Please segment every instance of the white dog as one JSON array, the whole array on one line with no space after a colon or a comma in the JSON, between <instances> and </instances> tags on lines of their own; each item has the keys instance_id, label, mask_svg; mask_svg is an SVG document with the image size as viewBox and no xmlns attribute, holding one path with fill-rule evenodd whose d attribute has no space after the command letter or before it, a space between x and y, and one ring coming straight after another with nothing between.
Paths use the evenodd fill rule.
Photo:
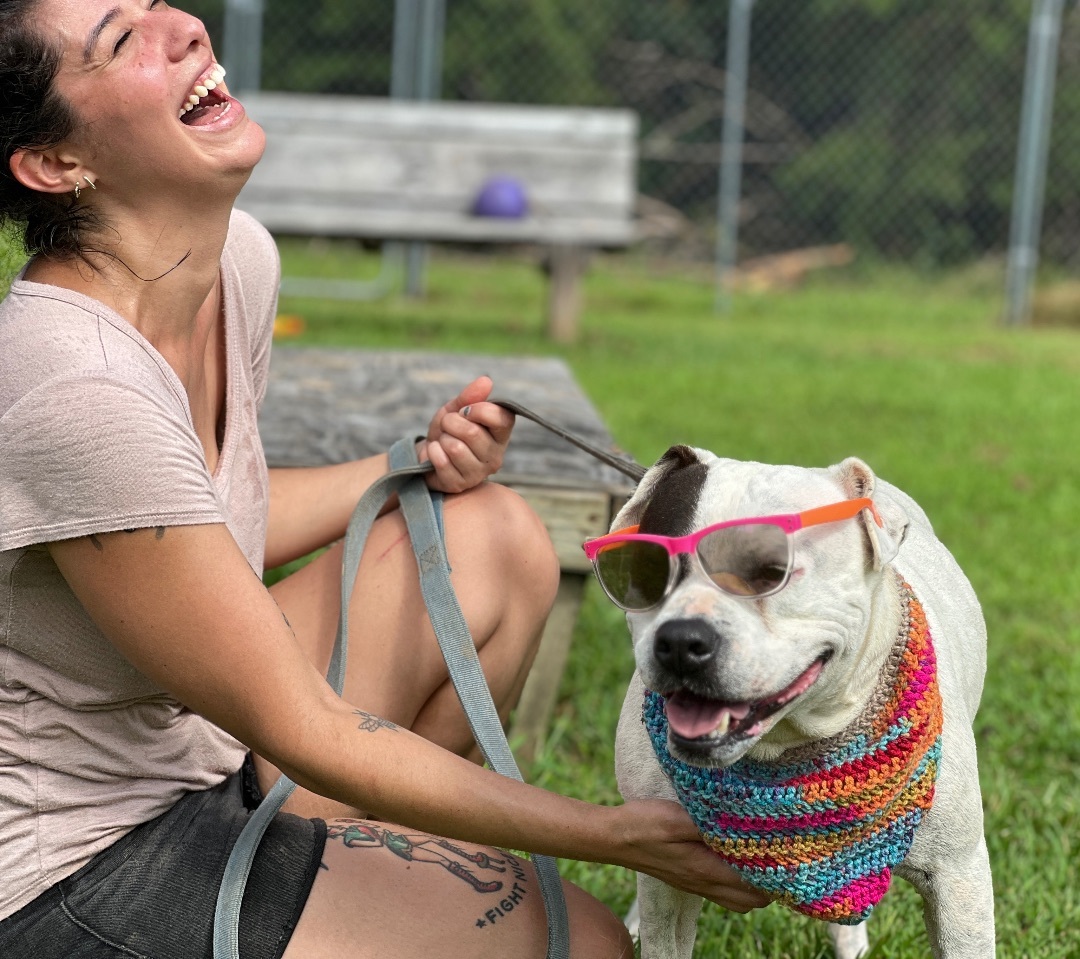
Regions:
<instances>
[{"instance_id":1,"label":"white dog","mask_svg":"<svg viewBox=\"0 0 1080 959\"><path fill-rule=\"evenodd\" d=\"M985 669L985 625L971 586L917 505L855 458L825 470L738 462L680 445L673 448L648 472L606 536L585 545L607 593L627 611L637 666L620 717L616 748L617 779L624 798L675 797L690 811L708 843L750 880L794 908L827 921L837 957L853 959L867 950L865 919L896 871L921 893L932 951L940 959L985 959L994 955L993 891L985 843L973 726ZM642 959L690 959L702 901L646 876L638 876Z\"/></svg>"}]
</instances>

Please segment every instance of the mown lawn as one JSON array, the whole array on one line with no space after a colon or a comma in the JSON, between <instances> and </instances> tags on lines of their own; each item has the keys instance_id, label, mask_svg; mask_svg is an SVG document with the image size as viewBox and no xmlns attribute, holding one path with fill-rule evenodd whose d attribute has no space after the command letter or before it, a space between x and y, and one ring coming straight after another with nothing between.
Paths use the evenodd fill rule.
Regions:
<instances>
[{"instance_id":1,"label":"mown lawn","mask_svg":"<svg viewBox=\"0 0 1080 959\"><path fill-rule=\"evenodd\" d=\"M977 728L989 843L995 875L999 954L1004 959L1053 959L1080 954L1080 906L1074 876L1080 804L1080 580L1075 559L1080 503L1077 433L1080 416L1080 334L1064 330L1005 330L998 325L1001 274L993 269L930 279L886 269L822 277L799 291L739 297L726 317L714 313L711 277L670 271L640 259L600 260L589 273L582 336L574 347L556 348L543 337L541 277L528 260L439 256L431 266L429 298L418 302L399 297L349 304L284 299L281 312L303 317L302 341L356 346L562 355L623 447L647 464L672 443L686 442L742 459L824 466L853 453L919 500L975 585L984 606L990 634L989 673ZM632 661L620 615L593 588L583 611L555 722L545 748L529 772L535 783L600 802L618 802L612 770L613 728ZM742 918L710 906L703 914L696 957L767 955L800 959L831 954L822 926L773 908ZM874 955L900 959L928 956L918 898L899 880L871 921ZM338 268L373 275L377 262L340 249L283 244L287 269L297 274ZM621 912L633 898L632 880L622 870L568 862L563 870Z\"/></svg>"},{"instance_id":2,"label":"mown lawn","mask_svg":"<svg viewBox=\"0 0 1080 959\"><path fill-rule=\"evenodd\" d=\"M301 319L304 332L289 342L506 354L553 354L565 358L622 447L647 464L673 443L685 442L743 459L825 466L853 453L919 500L973 582L984 606L990 635L989 672L977 729L988 838L995 875L999 952L1001 959L1059 959L1080 954L1080 901L1075 880L1080 801L1080 579L1075 558L1080 507L1080 469L1076 447L1080 413L1080 331L1000 328L1001 273L993 269L930 279L882 269L822 276L798 291L738 297L729 316L714 313L711 276L674 271L638 258L600 259L589 272L580 342L557 348L543 336L543 279L528 259L439 255L431 263L429 297L418 302L395 296L358 304L283 298L280 312ZM528 776L546 787L598 802L618 802L612 769L615 720L632 662L622 618L593 587L586 600L551 734ZM822 926L772 907L742 918L708 906L701 921L696 957L764 956L806 959L831 954ZM899 881L872 919L873 956L915 959L928 955L917 896ZM287 272L375 273L378 261L349 248L282 242ZM566 862L563 871L622 913L633 899L632 878L620 869Z\"/></svg>"}]
</instances>

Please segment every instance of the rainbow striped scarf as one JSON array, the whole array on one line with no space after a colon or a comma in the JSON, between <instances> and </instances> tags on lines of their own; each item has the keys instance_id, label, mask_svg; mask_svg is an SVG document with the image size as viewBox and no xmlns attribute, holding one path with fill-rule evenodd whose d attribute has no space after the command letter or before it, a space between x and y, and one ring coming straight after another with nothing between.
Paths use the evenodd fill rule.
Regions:
<instances>
[{"instance_id":1,"label":"rainbow striped scarf","mask_svg":"<svg viewBox=\"0 0 1080 959\"><path fill-rule=\"evenodd\" d=\"M941 746L942 711L932 639L922 607L907 584L902 585L902 621L896 643L881 672L878 687L861 716L848 729L826 741L791 751L778 762L741 760L726 768L703 769L675 760L667 750L668 725L662 696L646 690L643 717L659 761L708 845L748 881L788 907L819 919L848 924L863 922L890 887L891 869L907 856L916 829L932 802Z\"/></svg>"}]
</instances>

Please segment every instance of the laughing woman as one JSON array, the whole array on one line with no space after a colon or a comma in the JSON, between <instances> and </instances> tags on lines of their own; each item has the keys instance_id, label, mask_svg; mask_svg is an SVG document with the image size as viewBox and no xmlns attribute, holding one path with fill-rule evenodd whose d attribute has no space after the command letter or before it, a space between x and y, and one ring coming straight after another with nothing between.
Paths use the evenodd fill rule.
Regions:
<instances>
[{"instance_id":1,"label":"laughing woman","mask_svg":"<svg viewBox=\"0 0 1080 959\"><path fill-rule=\"evenodd\" d=\"M242 907L242 957L541 957L547 940L543 909L532 868L500 847L640 869L740 911L761 904L703 847L684 812L666 801L599 807L505 779L468 760L472 742L426 617L398 511L386 511L371 534L353 597L352 665L340 699L323 680L336 628L342 535L356 499L387 467L385 456L313 470L267 471L255 426L266 382L279 267L273 242L232 204L264 148L264 133L229 94L202 23L158 0L0 0L0 223L21 227L31 258L0 307L0 950L5 959L137 956L209 958L214 904L225 861L240 829L280 769L303 786L264 837ZM483 481L500 466L513 418L486 400L492 384L482 377L436 412L419 453L434 465L429 484L442 493L455 585L501 714L506 715L519 694L556 587L557 565L542 525L510 491ZM567 885L573 956L606 958L632 954L626 931L605 906ZM337 542L303 569L267 590L261 571ZM515 908L493 922L482 919L513 892Z\"/></svg>"}]
</instances>

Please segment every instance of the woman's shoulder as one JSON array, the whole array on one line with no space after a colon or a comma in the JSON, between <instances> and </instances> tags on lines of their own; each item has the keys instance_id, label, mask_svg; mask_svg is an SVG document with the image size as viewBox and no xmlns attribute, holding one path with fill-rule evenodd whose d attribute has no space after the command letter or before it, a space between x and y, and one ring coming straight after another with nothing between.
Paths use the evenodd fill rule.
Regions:
<instances>
[{"instance_id":1,"label":"woman's shoulder","mask_svg":"<svg viewBox=\"0 0 1080 959\"><path fill-rule=\"evenodd\" d=\"M265 314L274 308L280 283L280 262L275 241L266 228L246 212L234 209L222 259L223 271L228 282L230 277L235 284L243 311L248 314L248 326L256 327L261 324Z\"/></svg>"},{"instance_id":2,"label":"woman's shoulder","mask_svg":"<svg viewBox=\"0 0 1080 959\"><path fill-rule=\"evenodd\" d=\"M127 381L174 401L175 388L162 364L134 328L116 319L106 307L81 294L56 287L19 280L0 305L0 355L5 359L0 365L0 417L44 384L68 378L79 378L88 390L95 381Z\"/></svg>"},{"instance_id":3,"label":"woman's shoulder","mask_svg":"<svg viewBox=\"0 0 1080 959\"><path fill-rule=\"evenodd\" d=\"M225 249L227 254L241 257L246 260L252 257L263 257L276 263L278 256L275 242L266 228L247 212L234 208L231 215L230 224Z\"/></svg>"}]
</instances>

